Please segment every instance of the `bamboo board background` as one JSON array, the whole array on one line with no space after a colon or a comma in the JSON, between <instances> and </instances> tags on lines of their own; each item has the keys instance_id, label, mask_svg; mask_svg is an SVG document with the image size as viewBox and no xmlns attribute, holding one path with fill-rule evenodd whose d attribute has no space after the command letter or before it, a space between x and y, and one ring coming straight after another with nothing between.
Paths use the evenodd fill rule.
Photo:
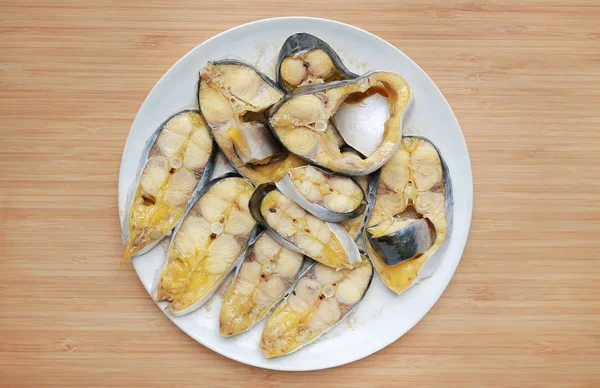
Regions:
<instances>
[{"instance_id":1,"label":"bamboo board background","mask_svg":"<svg viewBox=\"0 0 600 388\"><path fill-rule=\"evenodd\" d=\"M248 386L285 387L297 385L392 386L600 386L600 115L600 1L349 1L213 2L185 1L1 1L0 9L0 386L33 386ZM440 301L418 325L398 341L371 357L337 369L305 373L286 373L261 370L231 361L201 346L170 323L148 297L131 266L117 266L122 251L116 197L120 157L131 122L151 87L176 60L205 39L239 24L268 17L299 15L331 18L364 28L398 46L430 75L448 99L463 128L471 156L475 186L475 201L470 238L458 271Z\"/></svg>"}]
</instances>

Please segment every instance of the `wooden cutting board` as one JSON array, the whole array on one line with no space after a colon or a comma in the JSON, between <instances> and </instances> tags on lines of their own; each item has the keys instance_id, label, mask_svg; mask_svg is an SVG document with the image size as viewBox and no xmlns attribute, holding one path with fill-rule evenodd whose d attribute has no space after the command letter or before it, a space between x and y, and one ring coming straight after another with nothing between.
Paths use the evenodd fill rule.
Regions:
<instances>
[{"instance_id":1,"label":"wooden cutting board","mask_svg":"<svg viewBox=\"0 0 600 388\"><path fill-rule=\"evenodd\" d=\"M0 1L0 292L0 385L5 387L180 386L229 386L272 387L342 385L347 387L474 386L600 386L600 1L557 1L312 1L293 2L243 1L15 1ZM475 202L470 238L457 273L439 302L417 326L389 347L361 361L331 370L306 373L271 372L239 364L204 348L175 327L148 297L131 266L118 267L122 249L117 208L117 179L121 153L131 123L142 101L162 74L185 53L209 37L237 25L262 18L295 15L326 17L353 24L388 40L416 61L435 81L449 101L462 126L470 152L475 185Z\"/></svg>"}]
</instances>

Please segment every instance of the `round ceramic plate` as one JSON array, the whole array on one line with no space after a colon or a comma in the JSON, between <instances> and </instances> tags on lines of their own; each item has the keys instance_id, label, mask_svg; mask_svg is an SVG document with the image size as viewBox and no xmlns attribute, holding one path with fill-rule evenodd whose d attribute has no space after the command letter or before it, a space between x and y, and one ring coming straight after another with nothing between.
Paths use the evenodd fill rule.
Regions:
<instances>
[{"instance_id":1,"label":"round ceramic plate","mask_svg":"<svg viewBox=\"0 0 600 388\"><path fill-rule=\"evenodd\" d=\"M196 96L198 72L209 60L236 57L254 65L274 79L277 54L285 39L294 33L305 32L318 36L331 45L351 71L358 73L376 69L396 72L405 78L412 88L416 102L404 133L422 135L433 141L449 166L454 192L453 223L449 238L437 253L442 262L434 275L411 288L399 296L387 289L376 275L367 295L354 313L313 344L291 355L267 360L257 346L265 321L248 332L232 338L224 338L219 335L218 318L223 290L219 291L204 307L186 316L175 318L167 314L176 325L201 344L227 357L249 365L276 370L315 370L346 364L370 355L400 338L424 316L438 299L448 284L460 260L468 236L472 210L472 178L469 156L461 129L450 107L438 88L422 69L398 49L380 38L358 28L330 20L307 18L278 18L258 21L240 26L219 34L194 48L169 69L152 90L142 105L132 125L123 153L119 181L119 211L122 216L127 192L134 179L141 153L147 138L173 112L189 107L197 108ZM166 240L145 255L133 259L133 265L146 290L150 290L157 271L166 256Z\"/></svg>"}]
</instances>

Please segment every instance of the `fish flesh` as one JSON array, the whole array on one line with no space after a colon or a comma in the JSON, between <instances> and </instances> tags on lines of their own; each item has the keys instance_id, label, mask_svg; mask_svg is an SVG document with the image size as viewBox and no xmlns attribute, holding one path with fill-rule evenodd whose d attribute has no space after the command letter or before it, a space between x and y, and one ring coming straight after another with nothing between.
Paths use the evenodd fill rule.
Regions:
<instances>
[{"instance_id":1,"label":"fish flesh","mask_svg":"<svg viewBox=\"0 0 600 388\"><path fill-rule=\"evenodd\" d=\"M317 167L309 165L290 169L276 185L279 190L287 197L295 202L305 210L320 219L329 222L340 222L357 216L363 213L367 204L365 192L352 178L327 172Z\"/></svg>"},{"instance_id":2,"label":"fish flesh","mask_svg":"<svg viewBox=\"0 0 600 388\"><path fill-rule=\"evenodd\" d=\"M261 336L260 347L267 358L282 356L292 353L313 342L340 322L355 308L364 297L371 283L373 275L373 267L367 258L363 257L359 265L351 269L336 270L319 263L315 263L304 272L296 283L293 290L277 308L268 321Z\"/></svg>"},{"instance_id":3,"label":"fish flesh","mask_svg":"<svg viewBox=\"0 0 600 388\"><path fill-rule=\"evenodd\" d=\"M371 213L367 215L368 221L364 231L366 250L384 284L399 294L425 277L431 276L439 263L439 256L433 256L447 239L451 229L453 198L449 171L436 147L428 140L413 136L403 137L401 148L379 172L371 177L372 183L369 188L369 196L374 205Z\"/></svg>"},{"instance_id":4,"label":"fish flesh","mask_svg":"<svg viewBox=\"0 0 600 388\"><path fill-rule=\"evenodd\" d=\"M269 124L274 134L289 151L316 165L341 174L355 176L367 175L381 168L394 154L400 144L405 114L409 109L413 99L409 86L404 79L395 73L380 71L374 71L355 79L304 87L301 91L286 96L270 109ZM332 123L331 118L338 110L341 104L350 99L359 100L370 94L372 88L384 90L389 102L389 111L382 129L383 137L380 145L372 154L366 157L356 152L343 151L333 133L337 131L343 137L343 131Z\"/></svg>"},{"instance_id":5,"label":"fish flesh","mask_svg":"<svg viewBox=\"0 0 600 388\"><path fill-rule=\"evenodd\" d=\"M325 222L310 214L284 195L272 183L260 185L254 192L250 201L250 209L252 216L268 230L272 237L288 248L304 254L313 259L323 264L337 269L350 268L361 261L359 250L355 242L342 226L338 224Z\"/></svg>"},{"instance_id":6,"label":"fish flesh","mask_svg":"<svg viewBox=\"0 0 600 388\"><path fill-rule=\"evenodd\" d=\"M181 219L189 203L205 185L211 175L217 150L204 120L200 113L194 110L185 110L175 114L162 123L147 142L142 155L136 181L130 190L126 204L126 212L122 225L125 250L122 260L122 264L134 256L147 252L171 232Z\"/></svg>"},{"instance_id":7,"label":"fish flesh","mask_svg":"<svg viewBox=\"0 0 600 388\"><path fill-rule=\"evenodd\" d=\"M229 59L208 63L201 72L198 88L198 101L200 109L217 144L225 156L237 171L256 185L279 180L288 169L306 164L303 160L288 152L273 135L267 125L266 111L284 96L283 92L266 76L250 65L237 60Z\"/></svg>"},{"instance_id":8,"label":"fish flesh","mask_svg":"<svg viewBox=\"0 0 600 388\"><path fill-rule=\"evenodd\" d=\"M253 245L249 248L245 257L238 270L235 278L224 297L220 313L220 334L227 337L245 332L262 320L282 299L288 291L301 270L304 259L303 255L282 246L267 233L263 231Z\"/></svg>"},{"instance_id":9,"label":"fish flesh","mask_svg":"<svg viewBox=\"0 0 600 388\"><path fill-rule=\"evenodd\" d=\"M205 188L199 198L190 208L183 221L173 235L169 249L167 261L161 270L152 293L156 300L166 300L170 302L166 309L175 316L184 315L202 306L212 295L227 276L243 258L248 245L254 240L257 234L256 222L249 213L248 203L254 187L252 183L236 174L230 173L212 181Z\"/></svg>"}]
</instances>

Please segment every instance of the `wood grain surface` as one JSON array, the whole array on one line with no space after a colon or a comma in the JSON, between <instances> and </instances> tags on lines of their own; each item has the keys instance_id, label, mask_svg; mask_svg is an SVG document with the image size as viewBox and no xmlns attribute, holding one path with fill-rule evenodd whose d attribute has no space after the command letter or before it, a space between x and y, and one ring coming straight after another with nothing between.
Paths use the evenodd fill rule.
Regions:
<instances>
[{"instance_id":1,"label":"wood grain surface","mask_svg":"<svg viewBox=\"0 0 600 388\"><path fill-rule=\"evenodd\" d=\"M0 1L0 385L5 387L186 386L250 386L261 387L318 386L378 387L415 386L570 386L600 387L600 1L339 1L115 1ZM377 354L341 368L307 373L287 373L262 370L237 363L204 348L171 323L147 295L131 266L118 266L122 248L117 208L117 181L121 153L134 115L153 85L176 60L205 39L237 25L262 18L297 15L325 17L356 25L384 38L409 55L432 77L449 101L462 126L470 152L475 185L473 220L468 244L455 277L433 310L409 333Z\"/></svg>"}]
</instances>

